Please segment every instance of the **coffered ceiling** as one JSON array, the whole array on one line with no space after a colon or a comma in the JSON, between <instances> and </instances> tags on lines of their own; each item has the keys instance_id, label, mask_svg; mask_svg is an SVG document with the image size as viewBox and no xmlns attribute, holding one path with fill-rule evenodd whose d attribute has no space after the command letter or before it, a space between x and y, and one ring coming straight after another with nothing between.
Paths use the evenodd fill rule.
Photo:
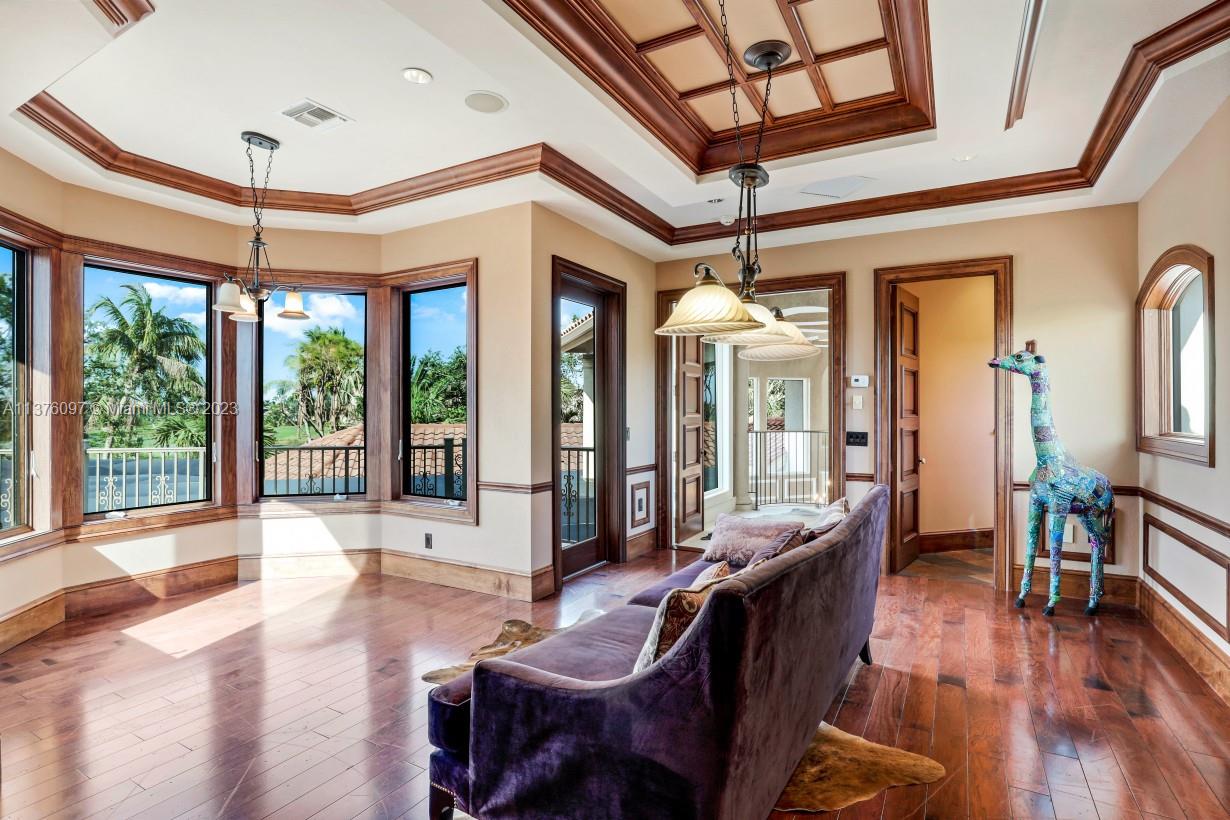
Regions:
<instances>
[{"instance_id":1,"label":"coffered ceiling","mask_svg":"<svg viewBox=\"0 0 1230 820\"><path fill-rule=\"evenodd\" d=\"M765 159L774 159L928 129L934 127L929 39L925 0L725 0L732 68L738 85L735 96L741 124L755 127L771 90L765 119ZM511 7L670 148L690 168L700 173L725 168L738 160L720 0L506 0ZM785 41L793 47L792 57L774 73L772 89L764 72L751 69L740 57L752 43L768 39Z\"/></svg>"},{"instance_id":2,"label":"coffered ceiling","mask_svg":"<svg viewBox=\"0 0 1230 820\"><path fill-rule=\"evenodd\" d=\"M284 144L275 159L266 223L278 227L381 233L528 200L539 202L656 260L724 250L729 243L728 215L735 194L723 170L736 159L715 0L266 0L0 0L0 28L21 33L0 47L0 148L67 182L236 224L248 222L247 162L238 135L248 129L270 133ZM775 81L766 123L766 163L772 178L761 197L762 246L1136 200L1230 93L1230 0L1085 0L1047 3L1022 119L1004 129L1025 0L727 0L735 54L757 38L781 37L796 51ZM332 130L304 128L279 112L305 97L337 109L350 121ZM754 128L765 77L740 73L741 121ZM482 88L510 101L501 114L481 114L464 106L465 95ZM400 76L406 66L425 66L436 75L431 85L411 85Z\"/></svg>"}]
</instances>

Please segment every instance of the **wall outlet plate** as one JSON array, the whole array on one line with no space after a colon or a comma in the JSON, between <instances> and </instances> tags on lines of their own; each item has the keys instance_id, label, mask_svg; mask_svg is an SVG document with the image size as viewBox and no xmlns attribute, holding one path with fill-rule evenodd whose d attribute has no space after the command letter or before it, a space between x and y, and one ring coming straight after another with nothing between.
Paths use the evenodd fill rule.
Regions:
<instances>
[{"instance_id":1,"label":"wall outlet plate","mask_svg":"<svg viewBox=\"0 0 1230 820\"><path fill-rule=\"evenodd\" d=\"M846 434L846 442L847 446L859 446L864 447L868 446L868 432L862 432L848 431Z\"/></svg>"}]
</instances>

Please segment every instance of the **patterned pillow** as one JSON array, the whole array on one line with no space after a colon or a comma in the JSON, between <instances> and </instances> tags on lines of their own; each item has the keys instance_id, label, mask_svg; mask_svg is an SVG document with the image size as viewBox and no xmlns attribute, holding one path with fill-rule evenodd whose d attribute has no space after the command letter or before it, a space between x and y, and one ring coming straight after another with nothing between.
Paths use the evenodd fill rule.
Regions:
<instances>
[{"instance_id":1,"label":"patterned pillow","mask_svg":"<svg viewBox=\"0 0 1230 820\"><path fill-rule=\"evenodd\" d=\"M758 551L785 533L800 530L803 526L802 521L787 521L772 519L751 518L721 513L718 518L708 547L702 558L711 561L726 561L735 566L746 566Z\"/></svg>"},{"instance_id":2,"label":"patterned pillow","mask_svg":"<svg viewBox=\"0 0 1230 820\"><path fill-rule=\"evenodd\" d=\"M784 533L756 552L750 560L746 568L749 569L764 561L785 553L803 544L804 540L803 530Z\"/></svg>"},{"instance_id":3,"label":"patterned pillow","mask_svg":"<svg viewBox=\"0 0 1230 820\"><path fill-rule=\"evenodd\" d=\"M634 672L642 671L661 658L679 639L691 624L713 588L730 575L730 566L725 562L721 562L704 571L688 588L671 590L659 604L655 619L634 667Z\"/></svg>"},{"instance_id":4,"label":"patterned pillow","mask_svg":"<svg viewBox=\"0 0 1230 820\"><path fill-rule=\"evenodd\" d=\"M814 540L834 528L848 515L850 510L847 498L842 497L823 508L820 513L818 522L804 533L804 541Z\"/></svg>"}]
</instances>

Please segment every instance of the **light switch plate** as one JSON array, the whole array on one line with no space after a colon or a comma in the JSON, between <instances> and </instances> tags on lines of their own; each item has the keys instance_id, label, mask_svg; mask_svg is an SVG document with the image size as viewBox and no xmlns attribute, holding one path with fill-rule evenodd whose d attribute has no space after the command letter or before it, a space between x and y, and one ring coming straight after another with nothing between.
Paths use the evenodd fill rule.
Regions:
<instances>
[{"instance_id":1,"label":"light switch plate","mask_svg":"<svg viewBox=\"0 0 1230 820\"><path fill-rule=\"evenodd\" d=\"M862 395L854 395L852 398L852 408L855 410L862 410L864 404Z\"/></svg>"}]
</instances>

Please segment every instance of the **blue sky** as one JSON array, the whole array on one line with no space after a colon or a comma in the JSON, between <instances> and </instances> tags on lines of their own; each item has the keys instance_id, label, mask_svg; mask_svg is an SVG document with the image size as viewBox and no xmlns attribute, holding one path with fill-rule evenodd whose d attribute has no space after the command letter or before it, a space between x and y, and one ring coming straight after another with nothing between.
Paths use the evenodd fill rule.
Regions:
<instances>
[{"instance_id":1,"label":"blue sky","mask_svg":"<svg viewBox=\"0 0 1230 820\"><path fill-rule=\"evenodd\" d=\"M465 284L427 291L415 291L410 293L410 338L411 354L417 358L434 349L446 357L458 347L466 348L466 327L467 289Z\"/></svg>"},{"instance_id":2,"label":"blue sky","mask_svg":"<svg viewBox=\"0 0 1230 820\"><path fill-rule=\"evenodd\" d=\"M561 329L566 328L574 319L582 317L594 311L592 306L562 298L559 301L559 310L560 318L559 322Z\"/></svg>"}]
</instances>

